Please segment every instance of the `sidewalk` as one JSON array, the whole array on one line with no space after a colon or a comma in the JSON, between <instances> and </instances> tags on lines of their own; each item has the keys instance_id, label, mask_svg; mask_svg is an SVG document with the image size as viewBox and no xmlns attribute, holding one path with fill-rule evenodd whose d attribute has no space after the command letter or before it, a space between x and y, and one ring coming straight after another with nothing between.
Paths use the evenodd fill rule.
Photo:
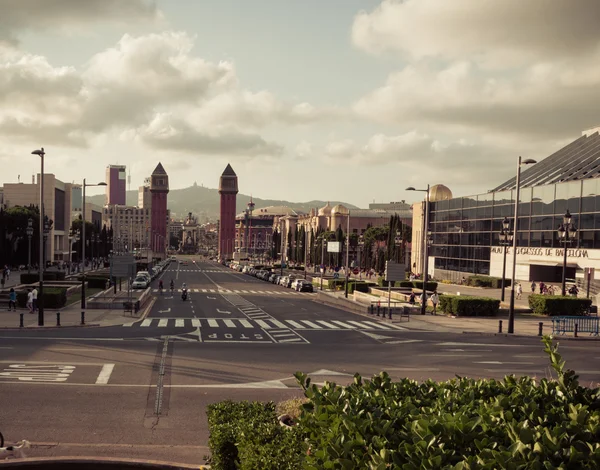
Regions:
<instances>
[{"instance_id":1,"label":"sidewalk","mask_svg":"<svg viewBox=\"0 0 600 470\"><path fill-rule=\"evenodd\" d=\"M13 311L9 312L3 308L0 312L0 329L25 329L41 328L45 329L57 327L57 312L60 312L60 327L68 327L117 326L134 321L143 317L154 302L150 300L145 307L140 310L137 315L130 312L126 312L121 309L85 309L85 325L81 325L81 314L82 310L79 303L73 304L62 309L51 309L49 308L44 310L44 327L38 326L38 313L30 314L27 309L17 309L17 313ZM19 328L21 312L23 314L24 328Z\"/></svg>"}]
</instances>

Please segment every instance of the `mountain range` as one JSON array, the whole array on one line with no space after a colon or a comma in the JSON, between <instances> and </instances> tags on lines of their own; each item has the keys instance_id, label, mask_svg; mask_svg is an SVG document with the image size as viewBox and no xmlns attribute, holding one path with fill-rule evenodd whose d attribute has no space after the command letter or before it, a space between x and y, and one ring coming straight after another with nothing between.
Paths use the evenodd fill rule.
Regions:
<instances>
[{"instance_id":1,"label":"mountain range","mask_svg":"<svg viewBox=\"0 0 600 470\"><path fill-rule=\"evenodd\" d=\"M192 212L196 216L198 216L201 223L218 220L219 214L220 196L217 189L194 185L186 188L169 190L168 199L168 207L177 218L185 217L188 212ZM308 212L313 208L320 208L326 205L327 201L314 200L306 202L293 202L282 200L264 199L252 197L256 209L272 206L287 206L297 211ZM246 204L250 201L250 196L239 193L237 197L237 214L246 208ZM126 205L138 205L138 191L126 191ZM86 197L87 201L100 206L105 204L105 195L100 195ZM329 201L330 205L342 204L350 209L358 208L353 205L338 201Z\"/></svg>"}]
</instances>

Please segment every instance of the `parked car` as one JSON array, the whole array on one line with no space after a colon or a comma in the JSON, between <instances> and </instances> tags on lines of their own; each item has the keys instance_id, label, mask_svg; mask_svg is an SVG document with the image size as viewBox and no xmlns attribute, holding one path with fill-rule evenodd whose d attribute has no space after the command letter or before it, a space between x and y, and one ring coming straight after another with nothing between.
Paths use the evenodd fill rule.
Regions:
<instances>
[{"instance_id":1,"label":"parked car","mask_svg":"<svg viewBox=\"0 0 600 470\"><path fill-rule=\"evenodd\" d=\"M295 276L289 276L285 285L285 287L291 288L296 279Z\"/></svg>"},{"instance_id":2,"label":"parked car","mask_svg":"<svg viewBox=\"0 0 600 470\"><path fill-rule=\"evenodd\" d=\"M132 288L135 289L145 289L148 287L149 283L147 277L143 276L140 276L136 277L132 284Z\"/></svg>"},{"instance_id":3,"label":"parked car","mask_svg":"<svg viewBox=\"0 0 600 470\"><path fill-rule=\"evenodd\" d=\"M313 292L314 290L313 284L309 281L302 279L304 280L299 280L301 281L296 284L296 290L300 292Z\"/></svg>"},{"instance_id":4,"label":"parked car","mask_svg":"<svg viewBox=\"0 0 600 470\"><path fill-rule=\"evenodd\" d=\"M291 284L291 288L297 291L299 290L298 288L301 284L303 281L303 279L295 279Z\"/></svg>"},{"instance_id":5,"label":"parked car","mask_svg":"<svg viewBox=\"0 0 600 470\"><path fill-rule=\"evenodd\" d=\"M149 272L147 271L140 271L136 274L136 278L142 276L146 277L149 283L151 282L152 278Z\"/></svg>"}]
</instances>

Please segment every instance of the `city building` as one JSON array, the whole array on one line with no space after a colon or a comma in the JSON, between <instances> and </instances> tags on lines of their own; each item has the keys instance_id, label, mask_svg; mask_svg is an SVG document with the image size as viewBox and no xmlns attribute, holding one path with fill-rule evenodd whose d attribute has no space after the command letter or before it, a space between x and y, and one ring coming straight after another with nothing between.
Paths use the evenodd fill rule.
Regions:
<instances>
[{"instance_id":1,"label":"city building","mask_svg":"<svg viewBox=\"0 0 600 470\"><path fill-rule=\"evenodd\" d=\"M109 230L112 228L113 234L113 238L112 243L114 251L119 252L145 249L150 246L151 210L147 208L140 208L135 206L115 205L111 205L103 207L103 222Z\"/></svg>"},{"instance_id":2,"label":"city building","mask_svg":"<svg viewBox=\"0 0 600 470\"><path fill-rule=\"evenodd\" d=\"M369 209L374 210L400 211L410 211L412 206L403 200L398 202L380 203L373 203L369 204Z\"/></svg>"},{"instance_id":3,"label":"city building","mask_svg":"<svg viewBox=\"0 0 600 470\"><path fill-rule=\"evenodd\" d=\"M146 208L151 209L152 195L150 191L150 178L145 178L144 184L138 188L138 207L142 208Z\"/></svg>"},{"instance_id":4,"label":"city building","mask_svg":"<svg viewBox=\"0 0 600 470\"><path fill-rule=\"evenodd\" d=\"M516 278L521 281L543 281L547 283L560 283L562 278L564 243L557 230L568 210L577 229L576 236L567 243L567 278L583 284L588 271L594 288L597 284L595 270L600 269L600 127L584 131L581 137L534 165L522 166L520 182L519 215L516 233ZM428 272L437 279L457 280L472 274L482 274L501 277L504 258L504 247L499 244L504 217L510 222L510 230L514 231L514 215L516 192L516 176L486 193L455 198L448 192L445 197L431 193L429 221L430 241ZM422 202L413 205L413 241L422 239ZM413 248L413 265L421 270L423 243ZM507 250L506 273L512 273L512 245Z\"/></svg>"},{"instance_id":5,"label":"city building","mask_svg":"<svg viewBox=\"0 0 600 470\"><path fill-rule=\"evenodd\" d=\"M167 195L169 191L169 183L168 176L160 161L152 174L150 183L151 201L151 241L152 251L156 254L166 254L166 250L168 245L167 232L167 227L169 220L169 216L167 206Z\"/></svg>"},{"instance_id":6,"label":"city building","mask_svg":"<svg viewBox=\"0 0 600 470\"><path fill-rule=\"evenodd\" d=\"M109 165L106 169L106 205L126 205L126 167L123 165Z\"/></svg>"},{"instance_id":7,"label":"city building","mask_svg":"<svg viewBox=\"0 0 600 470\"><path fill-rule=\"evenodd\" d=\"M46 248L46 261L69 261L69 242L68 237L72 219L71 207L72 183L65 183L57 179L54 174L46 173L44 177L44 207L45 215L54 222L48 237ZM26 207L31 205L39 206L40 193L39 182L41 177L38 173L36 182L28 183L5 183L3 187L3 202L6 208L18 206Z\"/></svg>"},{"instance_id":8,"label":"city building","mask_svg":"<svg viewBox=\"0 0 600 470\"><path fill-rule=\"evenodd\" d=\"M236 199L238 191L238 179L236 174L229 163L220 178L219 184L220 204L219 246L219 258L223 260L232 259L235 247L235 231L236 209Z\"/></svg>"}]
</instances>

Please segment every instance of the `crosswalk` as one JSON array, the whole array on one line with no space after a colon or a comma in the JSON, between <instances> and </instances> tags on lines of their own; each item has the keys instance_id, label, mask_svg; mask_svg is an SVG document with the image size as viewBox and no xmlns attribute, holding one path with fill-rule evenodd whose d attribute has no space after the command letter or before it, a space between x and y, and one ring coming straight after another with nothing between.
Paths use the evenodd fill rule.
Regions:
<instances>
[{"instance_id":1,"label":"crosswalk","mask_svg":"<svg viewBox=\"0 0 600 470\"><path fill-rule=\"evenodd\" d=\"M180 269L174 268L176 269L168 269L167 271L177 272L175 271L184 272L205 273L232 273L232 271L230 270L211 270L191 269Z\"/></svg>"},{"instance_id":2,"label":"crosswalk","mask_svg":"<svg viewBox=\"0 0 600 470\"><path fill-rule=\"evenodd\" d=\"M210 289L190 288L187 292L194 293L229 294L242 294L249 295L253 294L258 295L285 295L292 296L296 295L311 296L317 295L315 293L305 292L299 292L291 290L286 291L280 290L266 290L244 289L245 290L238 289L234 290L226 289ZM158 293L160 289L153 289L152 293ZM175 289L176 292L181 293L183 289ZM168 289L163 289L164 293L170 292Z\"/></svg>"},{"instance_id":3,"label":"crosswalk","mask_svg":"<svg viewBox=\"0 0 600 470\"><path fill-rule=\"evenodd\" d=\"M329 320L279 320L269 317L262 319L253 319L233 318L229 319L217 318L147 318L141 321L124 324L123 327L162 328L202 328L225 329L263 329L273 335L289 335L288 330L318 330L322 331L343 330L388 330L407 330L403 327L388 323L380 323L373 321Z\"/></svg>"}]
</instances>

